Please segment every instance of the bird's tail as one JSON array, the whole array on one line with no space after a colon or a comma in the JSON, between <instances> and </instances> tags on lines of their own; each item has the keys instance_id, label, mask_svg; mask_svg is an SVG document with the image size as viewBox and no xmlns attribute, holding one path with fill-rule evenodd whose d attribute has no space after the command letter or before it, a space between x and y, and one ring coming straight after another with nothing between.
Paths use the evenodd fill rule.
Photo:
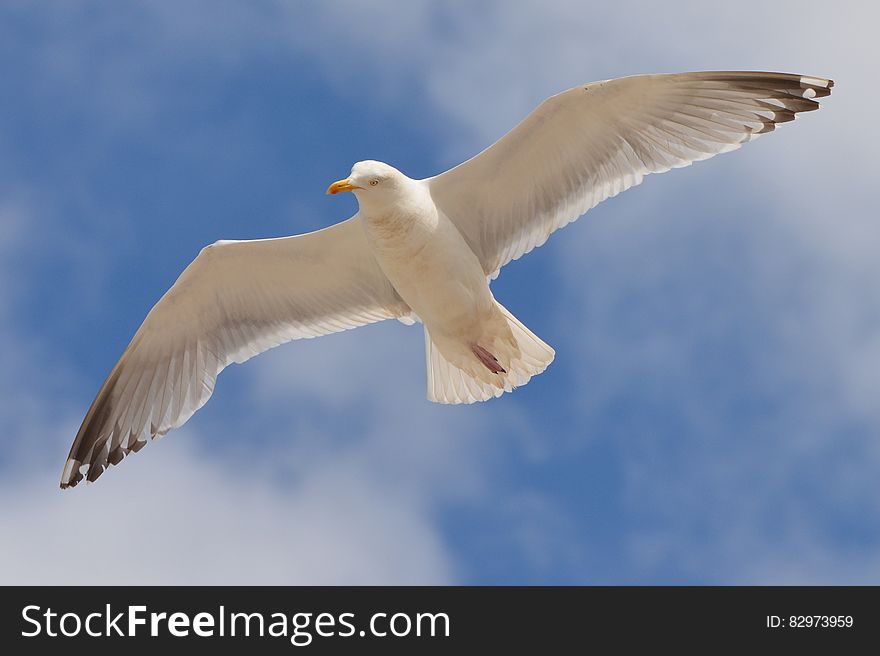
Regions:
<instances>
[{"instance_id":1,"label":"bird's tail","mask_svg":"<svg viewBox=\"0 0 880 656\"><path fill-rule=\"evenodd\" d=\"M427 395L428 400L447 404L470 403L487 400L526 384L532 377L544 371L554 358L555 351L529 330L505 308L496 301L496 315L476 344L464 344L446 340L433 340L426 326L425 331L427 371L428 376Z\"/></svg>"}]
</instances>

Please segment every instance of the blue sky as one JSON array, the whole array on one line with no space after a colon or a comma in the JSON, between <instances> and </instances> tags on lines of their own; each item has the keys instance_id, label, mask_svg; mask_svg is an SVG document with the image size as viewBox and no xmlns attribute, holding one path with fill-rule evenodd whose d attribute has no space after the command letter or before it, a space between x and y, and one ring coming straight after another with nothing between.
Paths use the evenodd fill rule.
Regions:
<instances>
[{"instance_id":1,"label":"blue sky","mask_svg":"<svg viewBox=\"0 0 880 656\"><path fill-rule=\"evenodd\" d=\"M280 2L10 3L0 6L0 350L0 526L0 583L880 583L880 263L876 171L875 9L854 1L826 9L795 3L742 2L723 10L696 2L620 3L586 10L582 2L318 3ZM492 287L498 299L558 352L552 368L515 393L479 406L441 407L426 402L422 330L389 322L334 336L289 344L221 374L214 397L186 426L107 473L98 484L62 493L56 483L75 430L104 377L145 315L201 247L220 238L258 238L305 232L349 217L355 199L324 196L325 187L361 159L382 159L419 178L444 170L489 145L546 96L578 83L630 74L702 69L776 69L835 78L838 87L822 109L734 153L658 177L599 206L540 249L507 267Z\"/></svg>"}]
</instances>

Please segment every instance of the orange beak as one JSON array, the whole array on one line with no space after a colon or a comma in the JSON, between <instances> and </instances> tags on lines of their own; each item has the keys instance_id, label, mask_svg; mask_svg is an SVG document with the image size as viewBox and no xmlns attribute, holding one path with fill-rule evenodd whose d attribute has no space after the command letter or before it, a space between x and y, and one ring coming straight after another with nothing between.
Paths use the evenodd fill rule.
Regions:
<instances>
[{"instance_id":1,"label":"orange beak","mask_svg":"<svg viewBox=\"0 0 880 656\"><path fill-rule=\"evenodd\" d=\"M351 184L348 179L342 179L331 184L328 188L326 193L332 195L342 192L349 192L355 189L359 189L361 188Z\"/></svg>"}]
</instances>

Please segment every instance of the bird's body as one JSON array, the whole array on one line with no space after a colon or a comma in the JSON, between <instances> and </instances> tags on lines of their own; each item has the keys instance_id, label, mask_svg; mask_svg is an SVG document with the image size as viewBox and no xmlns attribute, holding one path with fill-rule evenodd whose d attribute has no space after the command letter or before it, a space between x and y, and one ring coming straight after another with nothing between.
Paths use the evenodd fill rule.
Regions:
<instances>
[{"instance_id":1,"label":"bird's body","mask_svg":"<svg viewBox=\"0 0 880 656\"><path fill-rule=\"evenodd\" d=\"M480 308L481 289L474 283L477 276L484 278L476 256L467 248L462 237L447 218L439 213L431 198L426 184L422 181L402 179L396 196L403 200L399 208L384 205L362 208L358 213L377 262L396 290L420 319L427 325L439 326L457 319L448 315L450 308L458 308L459 320L469 321Z\"/></svg>"},{"instance_id":2,"label":"bird's body","mask_svg":"<svg viewBox=\"0 0 880 656\"><path fill-rule=\"evenodd\" d=\"M426 205L421 212L373 216L367 213L360 214L370 244L379 265L394 287L416 316L436 335L477 336L475 331L491 309L493 301L486 278L477 259L449 219L437 211L435 207ZM413 180L413 195L428 195L424 184Z\"/></svg>"},{"instance_id":3,"label":"bird's body","mask_svg":"<svg viewBox=\"0 0 880 656\"><path fill-rule=\"evenodd\" d=\"M451 220L438 210L430 195L429 185L425 181L408 179L401 174L396 195L400 200L399 206L362 207L359 215L373 253L380 267L403 300L424 325L427 334L444 358L461 369L477 368L474 351L485 352L498 363L503 371L492 371L492 363L487 368L490 374L507 374L512 354L503 349L496 356L491 349L498 340L513 341L506 319L490 290L488 280L479 261ZM490 386L503 390L504 381L496 376L481 375ZM445 402L453 400L431 394L431 399Z\"/></svg>"},{"instance_id":4,"label":"bird's body","mask_svg":"<svg viewBox=\"0 0 880 656\"><path fill-rule=\"evenodd\" d=\"M359 162L353 169L352 178L382 179L383 191L354 188L360 207L358 215L372 253L383 272L401 298L425 327L429 399L440 403L468 403L487 399L526 383L532 376L544 370L554 358L554 351L521 325L493 297L483 266L452 219L442 211L431 194L430 180L413 180L383 162ZM463 376L451 372L465 372Z\"/></svg>"},{"instance_id":5,"label":"bird's body","mask_svg":"<svg viewBox=\"0 0 880 656\"><path fill-rule=\"evenodd\" d=\"M605 199L641 182L645 175L680 167L736 148L802 112L819 108L815 98L829 95L833 83L827 79L779 73L717 72L642 76L592 83L551 97L491 147L457 167L427 180L413 180L389 165L374 161L357 162L348 178L333 184L327 192L354 191L359 203L359 214L341 223L306 235L254 241L221 241L203 249L149 314L103 385L80 427L62 474L61 488L96 479L107 467L184 422L210 398L217 375L223 368L290 340L327 334L386 319L424 323L429 400L447 403L467 403L489 399L524 384L547 367L556 353L495 300L488 282L508 263L544 243L549 235Z\"/></svg>"}]
</instances>

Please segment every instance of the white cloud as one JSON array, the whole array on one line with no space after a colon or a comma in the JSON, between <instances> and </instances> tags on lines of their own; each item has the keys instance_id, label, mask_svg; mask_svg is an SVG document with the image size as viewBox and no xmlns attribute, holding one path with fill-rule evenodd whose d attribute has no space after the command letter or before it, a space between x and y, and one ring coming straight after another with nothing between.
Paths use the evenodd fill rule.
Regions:
<instances>
[{"instance_id":1,"label":"white cloud","mask_svg":"<svg viewBox=\"0 0 880 656\"><path fill-rule=\"evenodd\" d=\"M416 500L393 495L387 486L378 485L361 469L339 468L328 462L312 467L306 476L282 486L261 472L258 458L232 467L195 450L207 442L183 430L165 445L151 447L121 469L105 475L99 486L89 486L72 494L58 491L55 472L33 471L5 477L0 494L17 502L0 506L0 522L5 527L0 546L0 579L5 584L378 584L447 583L455 580L455 571L441 536Z\"/></svg>"}]
</instances>

